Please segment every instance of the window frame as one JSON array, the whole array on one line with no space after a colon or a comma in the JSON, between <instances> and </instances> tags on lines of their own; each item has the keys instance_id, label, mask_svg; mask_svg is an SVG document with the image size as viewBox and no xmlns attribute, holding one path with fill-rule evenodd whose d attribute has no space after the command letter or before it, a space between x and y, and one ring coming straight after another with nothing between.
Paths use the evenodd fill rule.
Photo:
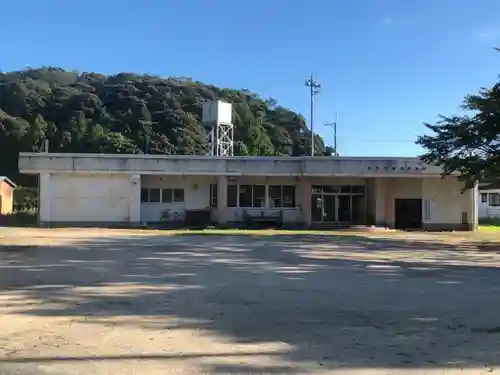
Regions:
<instances>
[{"instance_id":1,"label":"window frame","mask_svg":"<svg viewBox=\"0 0 500 375\"><path fill-rule=\"evenodd\" d=\"M226 193L227 207L232 208L238 208L239 206L239 193L238 184L228 184Z\"/></svg>"},{"instance_id":2,"label":"window frame","mask_svg":"<svg viewBox=\"0 0 500 375\"><path fill-rule=\"evenodd\" d=\"M162 189L160 188L149 188L149 199L148 203L161 203L162 201ZM152 194L153 192L157 193L157 200L152 200ZM156 199L156 196L155 197Z\"/></svg>"},{"instance_id":3,"label":"window frame","mask_svg":"<svg viewBox=\"0 0 500 375\"><path fill-rule=\"evenodd\" d=\"M489 193L488 200L488 205L492 207L496 207L500 206L500 193Z\"/></svg>"},{"instance_id":4,"label":"window frame","mask_svg":"<svg viewBox=\"0 0 500 375\"><path fill-rule=\"evenodd\" d=\"M268 195L271 208L284 208L282 209L291 208L297 208L296 199L296 193L297 185L269 185ZM279 191L280 195L279 198L274 196L276 195L272 193L276 193ZM273 201L279 200L279 205L275 205ZM287 197L292 199L284 199Z\"/></svg>"},{"instance_id":5,"label":"window frame","mask_svg":"<svg viewBox=\"0 0 500 375\"><path fill-rule=\"evenodd\" d=\"M217 208L218 206L218 185L216 184L210 184L209 199L209 207L212 208Z\"/></svg>"},{"instance_id":6,"label":"window frame","mask_svg":"<svg viewBox=\"0 0 500 375\"><path fill-rule=\"evenodd\" d=\"M480 193L481 203L488 203L488 193Z\"/></svg>"},{"instance_id":7,"label":"window frame","mask_svg":"<svg viewBox=\"0 0 500 375\"><path fill-rule=\"evenodd\" d=\"M162 189L162 203L173 203L173 189L169 188L166 188ZM168 200L164 198L169 198Z\"/></svg>"},{"instance_id":8,"label":"window frame","mask_svg":"<svg viewBox=\"0 0 500 375\"><path fill-rule=\"evenodd\" d=\"M266 206L266 185L258 184L254 184L256 185L252 185L252 208L265 208ZM257 205L257 203L257 198L261 204Z\"/></svg>"},{"instance_id":9,"label":"window frame","mask_svg":"<svg viewBox=\"0 0 500 375\"><path fill-rule=\"evenodd\" d=\"M172 202L175 203L184 203L185 201L185 193L184 188L175 188L171 190L173 195L172 198Z\"/></svg>"}]
</instances>

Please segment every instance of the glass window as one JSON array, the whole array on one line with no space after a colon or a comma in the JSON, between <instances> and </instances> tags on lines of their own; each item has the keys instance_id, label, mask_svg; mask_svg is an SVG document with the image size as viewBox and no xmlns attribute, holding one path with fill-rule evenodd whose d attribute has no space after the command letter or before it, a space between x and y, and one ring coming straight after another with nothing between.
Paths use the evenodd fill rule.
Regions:
<instances>
[{"instance_id":1,"label":"glass window","mask_svg":"<svg viewBox=\"0 0 500 375\"><path fill-rule=\"evenodd\" d=\"M487 193L481 193L481 203L486 203L487 201Z\"/></svg>"},{"instance_id":2,"label":"glass window","mask_svg":"<svg viewBox=\"0 0 500 375\"><path fill-rule=\"evenodd\" d=\"M253 185L253 207L257 207L262 208L260 207L265 207L265 185Z\"/></svg>"},{"instance_id":3,"label":"glass window","mask_svg":"<svg viewBox=\"0 0 500 375\"><path fill-rule=\"evenodd\" d=\"M163 189L162 192L162 203L170 203L174 200L172 200L173 194L172 189Z\"/></svg>"},{"instance_id":4,"label":"glass window","mask_svg":"<svg viewBox=\"0 0 500 375\"><path fill-rule=\"evenodd\" d=\"M239 207L244 207L249 208L247 207L252 207L252 185L240 185L239 188Z\"/></svg>"},{"instance_id":5,"label":"glass window","mask_svg":"<svg viewBox=\"0 0 500 375\"><path fill-rule=\"evenodd\" d=\"M153 188L149 190L149 202L152 203L160 203L161 189L157 188Z\"/></svg>"},{"instance_id":6,"label":"glass window","mask_svg":"<svg viewBox=\"0 0 500 375\"><path fill-rule=\"evenodd\" d=\"M283 195L282 202L283 200L282 207L288 208L296 206L295 201L295 191L296 187L292 185L284 185L282 191L283 191Z\"/></svg>"},{"instance_id":7,"label":"glass window","mask_svg":"<svg viewBox=\"0 0 500 375\"><path fill-rule=\"evenodd\" d=\"M237 202L238 198L238 192L237 185L228 185L227 188L227 206L230 207L236 207L238 206Z\"/></svg>"},{"instance_id":8,"label":"glass window","mask_svg":"<svg viewBox=\"0 0 500 375\"><path fill-rule=\"evenodd\" d=\"M211 184L210 187L210 207L213 208L217 208L217 184Z\"/></svg>"},{"instance_id":9,"label":"glass window","mask_svg":"<svg viewBox=\"0 0 500 375\"><path fill-rule=\"evenodd\" d=\"M323 192L326 193L334 193L339 191L339 187L337 186L327 185L323 185Z\"/></svg>"},{"instance_id":10,"label":"glass window","mask_svg":"<svg viewBox=\"0 0 500 375\"><path fill-rule=\"evenodd\" d=\"M147 188L141 188L141 203L145 203L149 202L149 189Z\"/></svg>"},{"instance_id":11,"label":"glass window","mask_svg":"<svg viewBox=\"0 0 500 375\"><path fill-rule=\"evenodd\" d=\"M490 193L489 196L489 205L492 206L500 206L500 195L497 193Z\"/></svg>"},{"instance_id":12,"label":"glass window","mask_svg":"<svg viewBox=\"0 0 500 375\"><path fill-rule=\"evenodd\" d=\"M174 189L173 192L173 201L176 202L184 202L184 189Z\"/></svg>"},{"instance_id":13,"label":"glass window","mask_svg":"<svg viewBox=\"0 0 500 375\"><path fill-rule=\"evenodd\" d=\"M270 206L274 208L278 208L282 207L282 186L280 185L269 185L269 190Z\"/></svg>"},{"instance_id":14,"label":"glass window","mask_svg":"<svg viewBox=\"0 0 500 375\"><path fill-rule=\"evenodd\" d=\"M343 193L351 193L352 187L349 185L344 185L340 187L340 192Z\"/></svg>"},{"instance_id":15,"label":"glass window","mask_svg":"<svg viewBox=\"0 0 500 375\"><path fill-rule=\"evenodd\" d=\"M357 186L352 186L352 193L359 194L364 194L365 192L365 186L361 185Z\"/></svg>"}]
</instances>

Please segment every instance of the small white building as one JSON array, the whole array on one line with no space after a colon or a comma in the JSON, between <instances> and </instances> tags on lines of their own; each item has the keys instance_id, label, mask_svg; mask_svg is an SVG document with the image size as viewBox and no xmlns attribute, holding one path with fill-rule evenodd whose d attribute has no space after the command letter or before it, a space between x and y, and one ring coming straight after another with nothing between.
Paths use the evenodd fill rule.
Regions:
<instances>
[{"instance_id":1,"label":"small white building","mask_svg":"<svg viewBox=\"0 0 500 375\"><path fill-rule=\"evenodd\" d=\"M478 203L478 215L480 219L492 218L496 218L500 217L500 185L497 183L487 183L479 186Z\"/></svg>"},{"instance_id":2,"label":"small white building","mask_svg":"<svg viewBox=\"0 0 500 375\"><path fill-rule=\"evenodd\" d=\"M21 173L39 175L39 220L42 225L65 224L113 223L130 224L167 221L181 222L191 210L204 210L210 213L210 220L221 225L239 225L249 218L279 216L284 226L304 227L333 224L369 224L406 229L448 230L452 229L473 230L477 228L477 188L462 192L462 183L454 176L441 178L441 168L425 164L417 158L343 157L239 157L90 154L20 153L19 168Z\"/></svg>"}]
</instances>

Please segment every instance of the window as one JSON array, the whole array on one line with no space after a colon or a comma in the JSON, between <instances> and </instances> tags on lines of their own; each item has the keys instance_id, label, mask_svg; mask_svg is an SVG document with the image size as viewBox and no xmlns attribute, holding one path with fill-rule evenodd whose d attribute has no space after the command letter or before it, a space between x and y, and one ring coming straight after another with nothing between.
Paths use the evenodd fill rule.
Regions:
<instances>
[{"instance_id":1,"label":"window","mask_svg":"<svg viewBox=\"0 0 500 375\"><path fill-rule=\"evenodd\" d=\"M160 203L161 199L161 189L157 188L141 188L141 203Z\"/></svg>"},{"instance_id":2,"label":"window","mask_svg":"<svg viewBox=\"0 0 500 375\"><path fill-rule=\"evenodd\" d=\"M365 186L361 185L354 185L356 186L352 186L352 193L355 194L364 194L365 192Z\"/></svg>"},{"instance_id":3,"label":"window","mask_svg":"<svg viewBox=\"0 0 500 375\"><path fill-rule=\"evenodd\" d=\"M184 202L184 189L180 189L178 188L176 189L162 189L162 203L169 203L176 202L174 203Z\"/></svg>"},{"instance_id":4,"label":"window","mask_svg":"<svg viewBox=\"0 0 500 375\"><path fill-rule=\"evenodd\" d=\"M253 207L257 207L261 208L265 207L265 185L253 185Z\"/></svg>"},{"instance_id":5,"label":"window","mask_svg":"<svg viewBox=\"0 0 500 375\"><path fill-rule=\"evenodd\" d=\"M217 208L217 184L212 184L210 185L209 206L212 208Z\"/></svg>"},{"instance_id":6,"label":"window","mask_svg":"<svg viewBox=\"0 0 500 375\"><path fill-rule=\"evenodd\" d=\"M184 202L184 189L173 189L173 201L176 202Z\"/></svg>"},{"instance_id":7,"label":"window","mask_svg":"<svg viewBox=\"0 0 500 375\"><path fill-rule=\"evenodd\" d=\"M149 190L149 203L158 203L162 200L160 198L161 196L161 190L158 188L152 188L150 189Z\"/></svg>"},{"instance_id":8,"label":"window","mask_svg":"<svg viewBox=\"0 0 500 375\"><path fill-rule=\"evenodd\" d=\"M488 194L486 193L481 193L481 203L485 203L487 202L487 198Z\"/></svg>"},{"instance_id":9,"label":"window","mask_svg":"<svg viewBox=\"0 0 500 375\"><path fill-rule=\"evenodd\" d=\"M252 185L239 185L239 207L243 207L247 208L252 207Z\"/></svg>"},{"instance_id":10,"label":"window","mask_svg":"<svg viewBox=\"0 0 500 375\"><path fill-rule=\"evenodd\" d=\"M295 207L295 186L291 185L270 185L269 190L270 206L274 208L286 208Z\"/></svg>"},{"instance_id":11,"label":"window","mask_svg":"<svg viewBox=\"0 0 500 375\"><path fill-rule=\"evenodd\" d=\"M145 188L141 188L141 203L145 203L149 202L149 189Z\"/></svg>"},{"instance_id":12,"label":"window","mask_svg":"<svg viewBox=\"0 0 500 375\"><path fill-rule=\"evenodd\" d=\"M237 207L238 205L238 186L236 185L228 185L227 188L227 206L230 207Z\"/></svg>"},{"instance_id":13,"label":"window","mask_svg":"<svg viewBox=\"0 0 500 375\"><path fill-rule=\"evenodd\" d=\"M500 206L500 194L498 193L490 193L489 196L489 205L492 206Z\"/></svg>"},{"instance_id":14,"label":"window","mask_svg":"<svg viewBox=\"0 0 500 375\"><path fill-rule=\"evenodd\" d=\"M162 203L170 203L174 200L172 200L173 194L172 189L163 189L162 192Z\"/></svg>"},{"instance_id":15,"label":"window","mask_svg":"<svg viewBox=\"0 0 500 375\"><path fill-rule=\"evenodd\" d=\"M270 206L274 208L277 208L282 207L282 186L280 185L270 185L269 188Z\"/></svg>"},{"instance_id":16,"label":"window","mask_svg":"<svg viewBox=\"0 0 500 375\"><path fill-rule=\"evenodd\" d=\"M294 207L296 206L295 201L295 191L296 187L292 185L286 185L284 186L283 187L283 203L282 207L289 208Z\"/></svg>"}]
</instances>

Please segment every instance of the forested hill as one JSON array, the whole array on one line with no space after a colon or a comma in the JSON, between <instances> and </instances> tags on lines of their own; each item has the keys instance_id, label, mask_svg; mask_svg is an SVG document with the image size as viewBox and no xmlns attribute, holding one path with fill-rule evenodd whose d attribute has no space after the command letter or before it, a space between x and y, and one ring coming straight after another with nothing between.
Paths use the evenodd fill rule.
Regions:
<instances>
[{"instance_id":1,"label":"forested hill","mask_svg":"<svg viewBox=\"0 0 500 375\"><path fill-rule=\"evenodd\" d=\"M310 153L310 133L302 116L278 105L274 99L265 100L246 90L220 88L185 78L162 78L154 76L124 73L108 76L97 73L81 73L55 68L39 68L0 74L0 174L17 178L17 156L20 151L37 151L41 149L44 138L49 139L49 152L124 153L145 152L159 154L206 154L204 131L200 123L202 102L209 100L220 99L232 103L235 129L235 154L240 155L306 155ZM318 135L316 143L316 154L331 154L331 148L325 149L323 141Z\"/></svg>"}]
</instances>

